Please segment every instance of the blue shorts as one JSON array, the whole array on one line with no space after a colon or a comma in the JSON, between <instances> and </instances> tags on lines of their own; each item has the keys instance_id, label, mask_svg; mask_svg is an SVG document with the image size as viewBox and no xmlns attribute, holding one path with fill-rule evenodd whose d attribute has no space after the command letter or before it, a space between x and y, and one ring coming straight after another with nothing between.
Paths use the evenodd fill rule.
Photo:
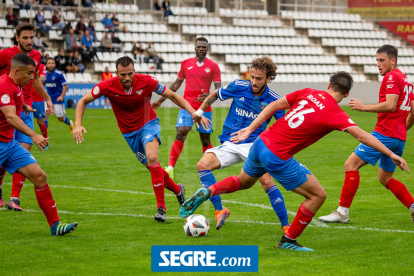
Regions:
<instances>
[{"instance_id":1,"label":"blue shorts","mask_svg":"<svg viewBox=\"0 0 414 276\"><path fill-rule=\"evenodd\" d=\"M17 130L15 130L15 139L20 143L25 143L31 145L33 145L33 143L32 139L28 136L24 134ZM22 110L22 112L20 118L22 119L27 126L33 130L34 129L33 120L33 113L31 112L27 115L26 116Z\"/></svg>"},{"instance_id":2,"label":"blue shorts","mask_svg":"<svg viewBox=\"0 0 414 276\"><path fill-rule=\"evenodd\" d=\"M147 162L145 147L147 143L153 141L157 137L161 145L160 131L161 132L160 126L158 117L155 119L148 122L138 131L126 134L123 134L124 137L131 149L134 153L139 161L143 164L146 164Z\"/></svg>"},{"instance_id":3,"label":"blue shorts","mask_svg":"<svg viewBox=\"0 0 414 276\"><path fill-rule=\"evenodd\" d=\"M259 136L250 148L249 154L245 163L242 169L250 176L259 178L267 172L283 186L288 191L292 190L300 186L307 181L307 174L312 175L312 173L303 165L292 157L286 161L281 159L271 152L261 139Z\"/></svg>"},{"instance_id":4,"label":"blue shorts","mask_svg":"<svg viewBox=\"0 0 414 276\"><path fill-rule=\"evenodd\" d=\"M31 153L22 146L19 143L15 138L8 143L0 142L0 165L5 169L11 174L17 171L18 169L37 162Z\"/></svg>"},{"instance_id":5,"label":"blue shorts","mask_svg":"<svg viewBox=\"0 0 414 276\"><path fill-rule=\"evenodd\" d=\"M396 166L391 159L391 158L372 148L361 143L353 152L364 161L369 164L375 166L379 159L379 167L388 172L395 172ZM370 134L379 140L382 143L390 150L398 156L402 156L406 142L398 138L388 137L377 132L375 130Z\"/></svg>"},{"instance_id":6,"label":"blue shorts","mask_svg":"<svg viewBox=\"0 0 414 276\"><path fill-rule=\"evenodd\" d=\"M45 103L44 101L42 102L33 102L33 109L37 109L36 110L34 113L34 118L39 119L41 119L46 118L45 107Z\"/></svg>"},{"instance_id":7,"label":"blue shorts","mask_svg":"<svg viewBox=\"0 0 414 276\"><path fill-rule=\"evenodd\" d=\"M191 114L185 110L184 109L180 109L177 120L176 127L190 126L192 129L193 123L193 119ZM201 133L213 133L212 123L210 123L210 128L206 130L205 130L202 126L201 129L197 127L197 131L198 131ZM206 112L202 115L212 121L212 113L210 110L210 112Z\"/></svg>"}]
</instances>

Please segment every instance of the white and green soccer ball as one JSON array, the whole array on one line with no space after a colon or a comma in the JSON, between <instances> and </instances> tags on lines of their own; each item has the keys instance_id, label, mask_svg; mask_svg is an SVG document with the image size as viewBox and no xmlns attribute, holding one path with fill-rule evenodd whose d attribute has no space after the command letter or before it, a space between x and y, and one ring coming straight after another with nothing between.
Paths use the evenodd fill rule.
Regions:
<instances>
[{"instance_id":1,"label":"white and green soccer ball","mask_svg":"<svg viewBox=\"0 0 414 276\"><path fill-rule=\"evenodd\" d=\"M207 219L203 216L198 214L193 214L195 215L192 215L187 218L186 219L184 223L184 231L187 236L196 237L200 237L207 236L209 229L209 223Z\"/></svg>"}]
</instances>

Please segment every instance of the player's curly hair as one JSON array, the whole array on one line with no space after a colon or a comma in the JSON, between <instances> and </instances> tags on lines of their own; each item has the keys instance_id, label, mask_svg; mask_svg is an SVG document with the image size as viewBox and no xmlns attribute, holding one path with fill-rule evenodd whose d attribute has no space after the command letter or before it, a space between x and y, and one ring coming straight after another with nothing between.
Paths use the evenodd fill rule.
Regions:
<instances>
[{"instance_id":1,"label":"player's curly hair","mask_svg":"<svg viewBox=\"0 0 414 276\"><path fill-rule=\"evenodd\" d=\"M34 31L35 29L34 25L26 22L22 23L20 23L16 28L16 36L19 37L20 37L21 32L24 31Z\"/></svg>"},{"instance_id":2,"label":"player's curly hair","mask_svg":"<svg viewBox=\"0 0 414 276\"><path fill-rule=\"evenodd\" d=\"M353 84L353 80L352 76L348 73L344 71L338 71L338 72L330 77L331 88L335 91L342 93L340 94L345 94L349 92L352 88Z\"/></svg>"},{"instance_id":3,"label":"player's curly hair","mask_svg":"<svg viewBox=\"0 0 414 276\"><path fill-rule=\"evenodd\" d=\"M262 56L264 57L252 59L254 60L252 62L250 68L250 69L254 68L261 71L266 73L266 77L270 77L271 79L271 81L275 79L277 74L276 71L277 71L277 67L276 63L271 60L270 57L266 56Z\"/></svg>"}]
</instances>

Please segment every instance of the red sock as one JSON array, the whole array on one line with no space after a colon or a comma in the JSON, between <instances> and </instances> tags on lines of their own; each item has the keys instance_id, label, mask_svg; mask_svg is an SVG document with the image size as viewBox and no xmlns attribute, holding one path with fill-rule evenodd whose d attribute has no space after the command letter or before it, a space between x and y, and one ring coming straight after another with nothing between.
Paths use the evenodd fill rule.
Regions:
<instances>
[{"instance_id":1,"label":"red sock","mask_svg":"<svg viewBox=\"0 0 414 276\"><path fill-rule=\"evenodd\" d=\"M303 203L302 203L286 235L287 237L291 239L295 239L301 235L301 234L312 220L315 214L308 210Z\"/></svg>"},{"instance_id":2,"label":"red sock","mask_svg":"<svg viewBox=\"0 0 414 276\"><path fill-rule=\"evenodd\" d=\"M204 147L202 147L203 153L204 154L206 150L211 149L209 148L213 148L211 144L211 143L206 147L202 146Z\"/></svg>"},{"instance_id":3,"label":"red sock","mask_svg":"<svg viewBox=\"0 0 414 276\"><path fill-rule=\"evenodd\" d=\"M397 198L400 202L408 208L414 203L414 199L404 184L397 180L393 178L392 178L387 182L386 186Z\"/></svg>"},{"instance_id":4,"label":"red sock","mask_svg":"<svg viewBox=\"0 0 414 276\"><path fill-rule=\"evenodd\" d=\"M39 188L38 187L34 187L35 192L38 203L39 206L45 215L50 226L50 227L55 223L59 221L59 217L57 211L56 204L54 200L48 184L45 184L47 185Z\"/></svg>"},{"instance_id":5,"label":"red sock","mask_svg":"<svg viewBox=\"0 0 414 276\"><path fill-rule=\"evenodd\" d=\"M224 179L209 187L209 188L212 192L212 193L211 197L219 195L226 193L232 193L237 191L241 189L241 184L240 179L236 176L232 176Z\"/></svg>"},{"instance_id":6,"label":"red sock","mask_svg":"<svg viewBox=\"0 0 414 276\"><path fill-rule=\"evenodd\" d=\"M345 179L344 184L340 197L339 206L350 208L350 206L357 191L359 186L360 178L359 171L354 170L356 171L346 171L345 174Z\"/></svg>"},{"instance_id":7,"label":"red sock","mask_svg":"<svg viewBox=\"0 0 414 276\"><path fill-rule=\"evenodd\" d=\"M3 167L0 167L0 187L3 183L3 179L5 175L6 171Z\"/></svg>"},{"instance_id":8,"label":"red sock","mask_svg":"<svg viewBox=\"0 0 414 276\"><path fill-rule=\"evenodd\" d=\"M156 163L156 164L149 165L149 167L151 174L151 178L155 195L156 197L157 204L157 208L161 206L162 207L166 210L165 204L164 193L164 175L163 171L164 171L161 167L160 163Z\"/></svg>"},{"instance_id":9,"label":"red sock","mask_svg":"<svg viewBox=\"0 0 414 276\"><path fill-rule=\"evenodd\" d=\"M174 182L169 176L167 172L163 169L162 168L164 179L164 184L165 188L171 191L176 195L180 193L181 192L181 188L175 183Z\"/></svg>"},{"instance_id":10,"label":"red sock","mask_svg":"<svg viewBox=\"0 0 414 276\"><path fill-rule=\"evenodd\" d=\"M12 197L14 197L19 198L20 194L21 191L24 184L25 178L24 176L16 172L13 175L12 191L11 196Z\"/></svg>"},{"instance_id":11,"label":"red sock","mask_svg":"<svg viewBox=\"0 0 414 276\"><path fill-rule=\"evenodd\" d=\"M39 124L39 127L43 137L45 138L49 137L47 135L47 128L46 124L43 124L41 127Z\"/></svg>"},{"instance_id":12,"label":"red sock","mask_svg":"<svg viewBox=\"0 0 414 276\"><path fill-rule=\"evenodd\" d=\"M171 148L169 160L169 166L175 167L175 165L182 151L184 144L182 141L176 140L175 140Z\"/></svg>"}]
</instances>

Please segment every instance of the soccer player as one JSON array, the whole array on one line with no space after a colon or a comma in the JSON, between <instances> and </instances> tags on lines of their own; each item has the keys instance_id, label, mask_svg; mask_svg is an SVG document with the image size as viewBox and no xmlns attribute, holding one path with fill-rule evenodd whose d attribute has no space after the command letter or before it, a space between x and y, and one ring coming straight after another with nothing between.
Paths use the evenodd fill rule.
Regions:
<instances>
[{"instance_id":1,"label":"soccer player","mask_svg":"<svg viewBox=\"0 0 414 276\"><path fill-rule=\"evenodd\" d=\"M46 175L41 169L33 155L17 142L14 136L15 129L32 138L33 143L41 150L48 144L48 139L36 133L24 123L20 116L22 111L34 111L31 107L24 103L24 93L21 88L28 84L34 77L34 73L37 67L34 61L26 54L20 53L15 55L11 60L10 74L0 77L0 142L0 165L4 168L11 174L17 171L29 179L34 185L35 193L39 206L45 215L49 224L52 236L59 235L63 235L74 231L79 224L75 222L70 224L60 222L55 202L46 179Z\"/></svg>"},{"instance_id":2,"label":"soccer player","mask_svg":"<svg viewBox=\"0 0 414 276\"><path fill-rule=\"evenodd\" d=\"M49 115L53 115L53 104L40 79L38 73L41 62L41 55L39 51L33 49L34 39L34 25L27 23L21 23L16 28L16 39L18 43L16 46L10 48L4 49L0 51L0 76L10 73L11 63L10 65L11 60L16 54L21 53L27 54L29 56L33 59L36 65L34 73L34 79L27 85L23 88L24 100L27 105L31 107L32 105L32 86L46 101L47 108L46 113ZM21 190L24 184L25 177L18 173L13 174L12 191L10 199L6 204L8 209L18 211L22 211L19 198ZM33 144L32 139L28 136L16 130L15 136L16 140L26 149L30 151ZM33 113L27 113L29 114L22 113L22 119L29 128L34 129L33 124ZM1 191L2 182L6 171L4 168L0 168L0 207L3 203Z\"/></svg>"},{"instance_id":3,"label":"soccer player","mask_svg":"<svg viewBox=\"0 0 414 276\"><path fill-rule=\"evenodd\" d=\"M75 142L80 143L83 141L83 132L87 132L82 125L82 119L86 106L94 100L106 95L110 101L121 132L138 160L150 171L152 183L157 202L157 212L155 216L155 221L164 222L166 218L166 209L164 197L164 187L173 192L176 196L180 205L185 201L185 190L182 184L176 185L160 165L158 157L158 150L161 143L159 120L150 103L151 96L153 92L168 98L179 106L186 109L192 116L198 126L199 121L205 129L209 127L209 122L207 118L196 115L194 109L183 98L164 86L156 79L148 75L135 74L134 64L132 59L126 56L119 58L116 62L116 77L107 80L99 83L78 102L76 110L75 130L73 134Z\"/></svg>"},{"instance_id":4,"label":"soccer player","mask_svg":"<svg viewBox=\"0 0 414 276\"><path fill-rule=\"evenodd\" d=\"M210 91L211 83L214 82L215 89L221 88L221 73L217 64L206 57L208 50L208 40L203 37L198 37L196 41L195 51L197 56L183 61L177 78L174 83L170 86L170 90L177 91L180 87L184 80L186 80L184 95L184 99L188 101L195 110L199 108L208 94L204 93ZM177 132L176 139L171 148L168 167L166 169L171 178L174 178L174 168L183 148L187 136L193 125L192 115L185 110L181 109L178 116L176 126ZM202 149L203 153L212 147L210 139L210 135L213 131L212 127L206 129L197 127L202 145ZM164 97L153 103L153 108L156 109L167 99ZM210 106L203 115L212 121L212 110Z\"/></svg>"},{"instance_id":5,"label":"soccer player","mask_svg":"<svg viewBox=\"0 0 414 276\"><path fill-rule=\"evenodd\" d=\"M403 153L408 129L412 126L411 119L407 120L409 113L414 114L414 106L413 85L409 83L405 74L400 71L397 67L398 50L394 46L388 45L383 45L377 51L376 59L379 72L384 77L379 92L379 103L374 105L365 105L355 99L351 99L349 105L354 110L366 112L378 113L377 118L377 123L374 130L371 134L384 144L390 150L400 157ZM345 180L340 197L338 209L334 211L329 215L319 217L319 220L328 223L349 223L349 208L358 189L360 180L359 169L368 164L375 166L379 159L378 177L379 182L392 192L402 204L410 210L413 224L414 222L414 198L409 192L404 184L393 178L393 174L396 168L395 164L384 154L366 145L360 144L349 157L344 166L345 170Z\"/></svg>"},{"instance_id":6,"label":"soccer player","mask_svg":"<svg viewBox=\"0 0 414 276\"><path fill-rule=\"evenodd\" d=\"M261 177L267 172L274 178L286 189L301 195L305 198L288 230L279 243L278 248L300 251L313 251L312 249L301 246L296 240L311 221L314 215L326 199L326 193L314 175L303 165L294 159L294 155L317 141L321 138L334 130L346 131L362 143L376 149L389 157L402 169L409 171L407 163L387 148L373 136L360 129L338 105L341 100L349 95L353 82L351 75L345 72L338 72L330 77L330 82L325 92L308 88L291 93L280 99L269 104L253 122L250 126L239 131L231 139L235 144L245 140L272 115L278 110L291 109L284 117L276 121L269 129L265 131L256 139L251 148L245 164L239 176L231 176L207 188L200 188L193 197L185 202L180 209L180 216L185 217L193 213L206 199L225 193L231 193L243 189L247 189L253 186L259 177Z\"/></svg>"},{"instance_id":7,"label":"soccer player","mask_svg":"<svg viewBox=\"0 0 414 276\"><path fill-rule=\"evenodd\" d=\"M64 76L62 72L56 69L55 61L52 57L47 60L46 67L47 70L45 83L49 96L51 97L55 112L56 116L60 122L63 122L69 126L70 133L72 133L74 128L73 120L69 120L67 116L65 116L65 110L64 97L68 89L68 85Z\"/></svg>"},{"instance_id":8,"label":"soccer player","mask_svg":"<svg viewBox=\"0 0 414 276\"><path fill-rule=\"evenodd\" d=\"M201 185L206 189L217 182L211 170L226 168L245 161L248 155L250 148L255 140L267 127L271 119L271 117L264 122L248 139L238 144L234 144L230 142L230 134L238 131L250 125L265 107L272 102L282 97L266 85L276 77L277 65L268 57L253 59L250 69L251 78L250 81L237 80L222 88L213 92L206 98L198 111L200 115L218 99L222 101L229 99L233 100L229 113L225 120L222 133L219 138L222 145L207 150L196 166L201 180ZM286 232L289 226L287 211L284 202L283 196L274 183L270 175L266 173L259 180L262 186L268 195L271 202L272 206L279 218L283 231ZM226 218L230 215L230 211L222 205L221 196L216 196L209 199L215 207L216 229L218 230L224 225ZM274 115L276 120L280 118L285 114L284 110L276 111Z\"/></svg>"},{"instance_id":9,"label":"soccer player","mask_svg":"<svg viewBox=\"0 0 414 276\"><path fill-rule=\"evenodd\" d=\"M48 125L48 121L46 115L46 105L45 101L36 91L32 86L32 103L33 109L37 110L33 113L34 118L36 118L40 130L43 136L43 137L48 138L47 129ZM46 70L45 65L41 64L40 63L39 70L39 77L43 84L44 84L46 76ZM45 150L48 149L48 145L45 149Z\"/></svg>"}]
</instances>

